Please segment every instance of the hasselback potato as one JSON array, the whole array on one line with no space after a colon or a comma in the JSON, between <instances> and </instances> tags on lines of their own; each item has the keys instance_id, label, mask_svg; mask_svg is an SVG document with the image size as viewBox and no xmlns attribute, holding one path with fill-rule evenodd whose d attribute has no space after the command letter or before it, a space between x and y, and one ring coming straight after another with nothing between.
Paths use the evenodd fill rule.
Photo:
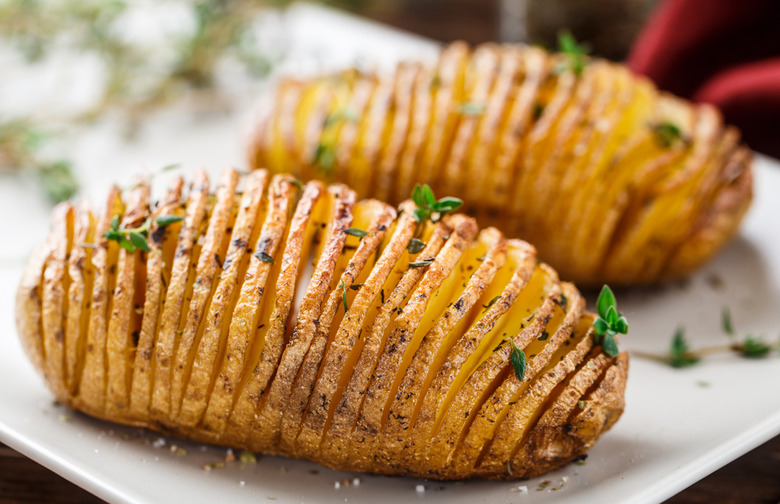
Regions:
<instances>
[{"instance_id":1,"label":"hasselback potato","mask_svg":"<svg viewBox=\"0 0 780 504\"><path fill-rule=\"evenodd\" d=\"M408 197L415 183L428 183L435 191L465 199L467 212L480 222L533 243L542 258L558 270L562 278L584 284L647 284L687 275L713 256L734 234L752 198L751 156L734 127L726 127L713 106L692 104L662 92L621 65L570 54L550 54L536 47L484 44L471 51L464 43L455 43L443 49L435 66L401 62L390 76L352 70L324 78L281 81L274 95L265 99L248 147L251 164L278 172L291 172L304 179L318 178L349 183L361 197L375 197L395 204Z\"/></svg>"},{"instance_id":2,"label":"hasselback potato","mask_svg":"<svg viewBox=\"0 0 780 504\"><path fill-rule=\"evenodd\" d=\"M403 201L398 210L378 200L357 201L355 192L344 185L312 181L304 185L288 176L254 170L243 179L236 171L227 170L212 195L208 176L198 172L188 190L178 177L159 201L151 203L149 181L140 180L123 201L120 189L110 190L102 213L94 214L87 205L64 203L54 209L51 233L27 266L17 294L17 327L24 349L59 401L96 417L210 443L312 460L339 469L450 479L471 477L512 478L532 476L563 465L584 453L623 413L627 358L594 337L594 319L578 290L537 259L532 245L506 237L494 228L479 230L473 219L461 214L435 214L419 223L414 201Z\"/></svg>"}]
</instances>

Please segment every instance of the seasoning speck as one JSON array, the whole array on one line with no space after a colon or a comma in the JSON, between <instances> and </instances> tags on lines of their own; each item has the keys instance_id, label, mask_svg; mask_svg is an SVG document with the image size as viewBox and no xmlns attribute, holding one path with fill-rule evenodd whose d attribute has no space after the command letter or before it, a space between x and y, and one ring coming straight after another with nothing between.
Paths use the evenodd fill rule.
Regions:
<instances>
[{"instance_id":1,"label":"seasoning speck","mask_svg":"<svg viewBox=\"0 0 780 504\"><path fill-rule=\"evenodd\" d=\"M425 486L421 484L417 484L419 485L416 485L415 489L417 493L424 493L425 491Z\"/></svg>"},{"instance_id":2,"label":"seasoning speck","mask_svg":"<svg viewBox=\"0 0 780 504\"><path fill-rule=\"evenodd\" d=\"M510 489L511 491L523 494L527 494L528 493L528 489L527 485L520 485L522 486L513 487Z\"/></svg>"},{"instance_id":3,"label":"seasoning speck","mask_svg":"<svg viewBox=\"0 0 780 504\"><path fill-rule=\"evenodd\" d=\"M239 459L242 464L255 464L257 461L256 457L253 453L246 450L244 450L239 454Z\"/></svg>"},{"instance_id":4,"label":"seasoning speck","mask_svg":"<svg viewBox=\"0 0 780 504\"><path fill-rule=\"evenodd\" d=\"M336 489L340 489L341 485L342 484L338 481L334 482L334 488Z\"/></svg>"},{"instance_id":5,"label":"seasoning speck","mask_svg":"<svg viewBox=\"0 0 780 504\"><path fill-rule=\"evenodd\" d=\"M166 444L166 442L164 438L157 438L152 444L153 447L156 448L161 448L165 446Z\"/></svg>"},{"instance_id":6,"label":"seasoning speck","mask_svg":"<svg viewBox=\"0 0 780 504\"><path fill-rule=\"evenodd\" d=\"M356 487L360 486L361 481L359 477L358 479L357 477L352 480L352 485Z\"/></svg>"}]
</instances>

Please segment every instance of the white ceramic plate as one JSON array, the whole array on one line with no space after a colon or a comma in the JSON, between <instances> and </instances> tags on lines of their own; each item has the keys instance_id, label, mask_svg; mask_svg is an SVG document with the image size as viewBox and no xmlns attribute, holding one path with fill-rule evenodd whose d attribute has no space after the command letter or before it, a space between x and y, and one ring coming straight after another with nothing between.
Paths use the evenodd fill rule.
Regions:
<instances>
[{"instance_id":1,"label":"white ceramic plate","mask_svg":"<svg viewBox=\"0 0 780 504\"><path fill-rule=\"evenodd\" d=\"M4 178L0 189L0 289L0 440L110 502L127 503L182 502L347 502L395 503L416 500L456 503L551 502L660 502L780 432L780 395L776 392L780 363L777 353L765 360L748 360L733 356L711 357L697 367L677 370L640 358L632 358L625 415L591 452L584 465L573 465L540 478L515 483L489 482L442 483L405 478L378 477L332 471L307 462L260 456L256 464L233 462L206 472L205 465L225 460L226 450L163 438L153 434L103 423L56 405L23 354L16 338L13 316L13 295L25 256L47 229L46 211L32 183ZM684 324L688 338L694 347L728 342L720 327L721 308L729 307L737 330L777 341L780 328L780 244L777 220L780 215L780 163L760 156L756 163L756 201L736 240L698 274L683 283L667 287L618 292L619 305L629 318L631 329L623 344L628 350L664 353L676 327ZM181 158L191 167L199 160L215 171L223 167L215 161L240 162L241 156L233 133L240 118L228 115L195 125L181 117L166 115L147 127L134 145L117 141L109 127L90 132L77 144L87 193L100 194L111 179L128 180L127 170L137 171L146 158L152 167ZM351 62L349 54L370 58L372 53L385 62L412 54L431 55L434 44L327 10L300 6L283 21L301 46L290 54L303 54L312 47L341 56L340 63ZM176 138L159 136L170 126L178 126Z\"/></svg>"}]
</instances>

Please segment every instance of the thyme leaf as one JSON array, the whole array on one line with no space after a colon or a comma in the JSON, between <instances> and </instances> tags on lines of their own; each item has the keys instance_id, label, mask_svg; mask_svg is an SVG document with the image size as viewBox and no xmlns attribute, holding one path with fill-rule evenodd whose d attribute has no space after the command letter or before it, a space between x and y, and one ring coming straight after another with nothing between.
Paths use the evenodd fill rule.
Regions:
<instances>
[{"instance_id":1,"label":"thyme leaf","mask_svg":"<svg viewBox=\"0 0 780 504\"><path fill-rule=\"evenodd\" d=\"M525 374L527 363L526 356L524 352L516 346L515 342L509 338L512 348L510 355L510 361L513 367L516 376L518 380L522 382Z\"/></svg>"}]
</instances>

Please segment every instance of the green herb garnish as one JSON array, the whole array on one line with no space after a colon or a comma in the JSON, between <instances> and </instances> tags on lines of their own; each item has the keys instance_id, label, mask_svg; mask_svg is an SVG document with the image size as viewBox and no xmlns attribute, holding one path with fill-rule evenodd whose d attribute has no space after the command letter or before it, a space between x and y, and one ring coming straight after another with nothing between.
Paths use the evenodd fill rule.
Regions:
<instances>
[{"instance_id":1,"label":"green herb garnish","mask_svg":"<svg viewBox=\"0 0 780 504\"><path fill-rule=\"evenodd\" d=\"M493 298L485 305L483 305L484 310L482 311L486 311L496 303L501 297L502 296L498 295Z\"/></svg>"},{"instance_id":2,"label":"green herb garnish","mask_svg":"<svg viewBox=\"0 0 780 504\"><path fill-rule=\"evenodd\" d=\"M120 247L131 253L139 249L146 252L150 251L147 239L150 225L152 221L149 217L142 225L135 228L126 228L120 227L119 216L115 214L110 223L110 229L103 234L106 239L117 242ZM159 227L163 228L168 225L182 220L182 217L167 215L155 217L154 221Z\"/></svg>"},{"instance_id":3,"label":"green herb garnish","mask_svg":"<svg viewBox=\"0 0 780 504\"><path fill-rule=\"evenodd\" d=\"M599 316L595 318L593 325L596 336L595 343L601 345L604 352L609 356L614 357L618 355L619 351L615 336L618 334L627 334L628 330L628 326L627 319L617 311L615 295L609 287L610 286L604 285L597 300L597 311Z\"/></svg>"},{"instance_id":4,"label":"green herb garnish","mask_svg":"<svg viewBox=\"0 0 780 504\"><path fill-rule=\"evenodd\" d=\"M670 347L667 363L671 366L677 368L687 367L695 364L700 361L700 357L690 350L689 346L684 336L684 328L680 327L675 332Z\"/></svg>"},{"instance_id":5,"label":"green herb garnish","mask_svg":"<svg viewBox=\"0 0 780 504\"><path fill-rule=\"evenodd\" d=\"M262 262L268 263L275 264L275 261L273 257L267 253L263 251L259 251L254 254L254 256Z\"/></svg>"},{"instance_id":6,"label":"green herb garnish","mask_svg":"<svg viewBox=\"0 0 780 504\"><path fill-rule=\"evenodd\" d=\"M558 33L558 41L559 51L565 55L567 61L565 66L558 70L561 71L568 69L576 75L580 75L585 67L590 49L586 44L579 44L574 37L567 29Z\"/></svg>"},{"instance_id":7,"label":"green herb garnish","mask_svg":"<svg viewBox=\"0 0 780 504\"><path fill-rule=\"evenodd\" d=\"M762 358L769 354L771 350L771 346L763 341L761 338L757 338L750 335L747 335L743 343L739 345L736 345L736 350L740 352L742 356L750 358Z\"/></svg>"},{"instance_id":8,"label":"green herb garnish","mask_svg":"<svg viewBox=\"0 0 780 504\"><path fill-rule=\"evenodd\" d=\"M339 287L342 291L342 299L344 307L345 314L346 314L348 309L347 298L346 286L344 282L342 280L339 285Z\"/></svg>"},{"instance_id":9,"label":"green herb garnish","mask_svg":"<svg viewBox=\"0 0 780 504\"><path fill-rule=\"evenodd\" d=\"M291 177L283 180L289 183L302 190L304 188L304 184L299 180Z\"/></svg>"},{"instance_id":10,"label":"green herb garnish","mask_svg":"<svg viewBox=\"0 0 780 504\"><path fill-rule=\"evenodd\" d=\"M328 143L320 143L316 148L313 159L313 164L318 167L323 174L327 175L331 173L335 164L336 158L335 146Z\"/></svg>"},{"instance_id":11,"label":"green herb garnish","mask_svg":"<svg viewBox=\"0 0 780 504\"><path fill-rule=\"evenodd\" d=\"M728 336L733 337L735 334L731 318L730 311L727 307L723 307L721 316L722 328L723 330Z\"/></svg>"},{"instance_id":12,"label":"green herb garnish","mask_svg":"<svg viewBox=\"0 0 780 504\"><path fill-rule=\"evenodd\" d=\"M423 185L417 184L412 193L412 200L418 206L414 211L414 215L418 222L423 222L431 217L432 222L437 222L444 213L452 212L462 205L462 200L452 197L445 197L437 200L434 195L432 189L426 184Z\"/></svg>"},{"instance_id":13,"label":"green herb garnish","mask_svg":"<svg viewBox=\"0 0 780 504\"><path fill-rule=\"evenodd\" d=\"M348 121L349 122L358 122L359 118L358 114L353 111L349 109L338 109L328 115L324 122L323 127L328 128L340 122Z\"/></svg>"},{"instance_id":14,"label":"green herb garnish","mask_svg":"<svg viewBox=\"0 0 780 504\"><path fill-rule=\"evenodd\" d=\"M422 251L426 245L424 242L416 238L412 238L409 243L407 248L410 254L416 254Z\"/></svg>"},{"instance_id":15,"label":"green herb garnish","mask_svg":"<svg viewBox=\"0 0 780 504\"><path fill-rule=\"evenodd\" d=\"M482 103L469 102L465 102L459 106L458 110L461 115L468 116L478 116L482 115L485 111L486 105Z\"/></svg>"},{"instance_id":16,"label":"green herb garnish","mask_svg":"<svg viewBox=\"0 0 780 504\"><path fill-rule=\"evenodd\" d=\"M523 382L522 381L524 377L527 363L525 354L522 350L518 348L512 339L508 341L510 341L512 348L510 356L510 361L514 369L515 375L519 381Z\"/></svg>"},{"instance_id":17,"label":"green herb garnish","mask_svg":"<svg viewBox=\"0 0 780 504\"><path fill-rule=\"evenodd\" d=\"M346 228L344 232L348 235L353 236L360 238L362 238L368 235L368 232L365 231L357 228L350 228Z\"/></svg>"},{"instance_id":18,"label":"green herb garnish","mask_svg":"<svg viewBox=\"0 0 780 504\"><path fill-rule=\"evenodd\" d=\"M166 215L155 218L156 224L161 227L165 227L171 224L182 221L184 217L172 215Z\"/></svg>"},{"instance_id":19,"label":"green herb garnish","mask_svg":"<svg viewBox=\"0 0 780 504\"><path fill-rule=\"evenodd\" d=\"M428 266L434 262L434 259L424 259L426 260L422 260L409 263L409 268L417 268L424 267Z\"/></svg>"},{"instance_id":20,"label":"green herb garnish","mask_svg":"<svg viewBox=\"0 0 780 504\"><path fill-rule=\"evenodd\" d=\"M678 126L670 122L656 123L652 127L656 140L665 148L669 148L676 142L682 139L682 132Z\"/></svg>"}]
</instances>

